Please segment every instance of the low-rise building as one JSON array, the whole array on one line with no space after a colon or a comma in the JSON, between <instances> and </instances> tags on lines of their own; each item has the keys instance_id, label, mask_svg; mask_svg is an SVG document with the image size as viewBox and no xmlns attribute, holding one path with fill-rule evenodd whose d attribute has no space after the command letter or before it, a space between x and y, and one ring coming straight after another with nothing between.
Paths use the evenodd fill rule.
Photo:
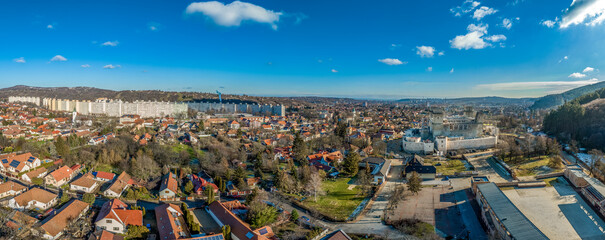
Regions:
<instances>
[{"instance_id":1,"label":"low-rise building","mask_svg":"<svg viewBox=\"0 0 605 240\"><path fill-rule=\"evenodd\" d=\"M0 199L9 196L14 196L24 192L27 190L27 187L23 185L13 181L8 181L1 184L0 185Z\"/></svg>"},{"instance_id":2,"label":"low-rise building","mask_svg":"<svg viewBox=\"0 0 605 240\"><path fill-rule=\"evenodd\" d=\"M159 194L160 198L173 198L176 196L178 189L178 184L175 173L170 172L162 177L161 184L159 191Z\"/></svg>"},{"instance_id":3,"label":"low-rise building","mask_svg":"<svg viewBox=\"0 0 605 240\"><path fill-rule=\"evenodd\" d=\"M119 197L129 186L133 184L133 181L130 175L125 172L122 172L115 181L111 184L109 188L103 192L104 195L108 197Z\"/></svg>"},{"instance_id":4,"label":"low-rise building","mask_svg":"<svg viewBox=\"0 0 605 240\"><path fill-rule=\"evenodd\" d=\"M95 221L95 226L99 229L106 230L115 233L123 234L127 232L127 227L132 225L137 226L142 226L143 215L141 210L134 210L128 209L128 205L117 199L113 199L104 203Z\"/></svg>"},{"instance_id":5,"label":"low-rise building","mask_svg":"<svg viewBox=\"0 0 605 240\"><path fill-rule=\"evenodd\" d=\"M251 229L250 225L244 222L228 209L219 201L214 201L208 206L207 211L212 217L221 227L228 224L231 228L231 235L232 239L247 240L265 240L274 238L274 234L270 226L266 226L253 230Z\"/></svg>"},{"instance_id":6,"label":"low-rise building","mask_svg":"<svg viewBox=\"0 0 605 240\"><path fill-rule=\"evenodd\" d=\"M484 223L487 226L489 235L495 235L498 239L511 240L519 239L546 240L548 239L509 199L498 187L495 183L485 183L477 186L476 199L481 209L481 216Z\"/></svg>"},{"instance_id":7,"label":"low-rise building","mask_svg":"<svg viewBox=\"0 0 605 240\"><path fill-rule=\"evenodd\" d=\"M43 224L39 227L43 230L43 238L48 239L56 239L60 237L63 233L68 225L76 221L89 209L89 205L86 203L76 199L73 199L68 203L61 208L55 215L47 217L41 224Z\"/></svg>"},{"instance_id":8,"label":"low-rise building","mask_svg":"<svg viewBox=\"0 0 605 240\"><path fill-rule=\"evenodd\" d=\"M21 210L30 209L34 209L45 210L57 203L58 199L57 197L58 195L42 189L38 188L33 188L13 198L8 201L8 206L14 209Z\"/></svg>"},{"instance_id":9,"label":"low-rise building","mask_svg":"<svg viewBox=\"0 0 605 240\"><path fill-rule=\"evenodd\" d=\"M92 173L94 180L104 182L113 181L116 175L115 174L101 171L97 171Z\"/></svg>"},{"instance_id":10,"label":"low-rise building","mask_svg":"<svg viewBox=\"0 0 605 240\"><path fill-rule=\"evenodd\" d=\"M48 174L45 178L45 183L52 186L59 187L66 183L67 183L73 178L74 174L73 175L74 171L69 167L67 166L63 166Z\"/></svg>"},{"instance_id":11,"label":"low-rise building","mask_svg":"<svg viewBox=\"0 0 605 240\"><path fill-rule=\"evenodd\" d=\"M187 229L186 222L183 216L183 212L179 206L172 204L164 204L155 208L155 212L159 235L161 240L187 239L190 235Z\"/></svg>"},{"instance_id":12,"label":"low-rise building","mask_svg":"<svg viewBox=\"0 0 605 240\"><path fill-rule=\"evenodd\" d=\"M410 177L412 172L416 172L419 176L421 179L425 179L430 180L435 179L436 175L436 167L432 165L424 163L424 159L418 155L414 155L407 163L404 170L405 177L408 178Z\"/></svg>"},{"instance_id":13,"label":"low-rise building","mask_svg":"<svg viewBox=\"0 0 605 240\"><path fill-rule=\"evenodd\" d=\"M42 179L48 173L46 168L42 167L40 167L36 169L28 172L22 175L21 178L23 180L28 182L32 182L34 178L38 178Z\"/></svg>"},{"instance_id":14,"label":"low-rise building","mask_svg":"<svg viewBox=\"0 0 605 240\"><path fill-rule=\"evenodd\" d=\"M91 193L100 185L93 179L92 174L88 173L70 183L70 190L75 191L79 191L87 193Z\"/></svg>"},{"instance_id":15,"label":"low-rise building","mask_svg":"<svg viewBox=\"0 0 605 240\"><path fill-rule=\"evenodd\" d=\"M370 167L370 171L373 178L373 184L381 184L386 181L391 167L391 160L383 159L385 158L373 157L370 157L366 158L360 162L360 166L365 167Z\"/></svg>"}]
</instances>

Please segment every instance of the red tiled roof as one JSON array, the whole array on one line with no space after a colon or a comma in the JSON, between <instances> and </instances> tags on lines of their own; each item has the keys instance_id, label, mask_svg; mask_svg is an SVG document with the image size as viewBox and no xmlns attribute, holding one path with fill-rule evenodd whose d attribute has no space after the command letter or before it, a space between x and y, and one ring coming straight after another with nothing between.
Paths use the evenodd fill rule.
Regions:
<instances>
[{"instance_id":1,"label":"red tiled roof","mask_svg":"<svg viewBox=\"0 0 605 240\"><path fill-rule=\"evenodd\" d=\"M259 232L253 231L248 224L244 222L240 219L233 213L225 207L220 201L215 201L210 204L209 208L212 213L220 220L222 224L231 226L231 232L241 240L266 240L271 236L261 235L260 236ZM267 232L272 232L270 227L266 226Z\"/></svg>"},{"instance_id":2,"label":"red tiled roof","mask_svg":"<svg viewBox=\"0 0 605 240\"><path fill-rule=\"evenodd\" d=\"M46 221L40 227L47 233L52 236L56 236L66 228L68 224L69 224L77 219L79 215L83 213L87 209L89 205L86 203L76 199L74 199L59 210L59 212L55 215L44 220Z\"/></svg>"},{"instance_id":3,"label":"red tiled roof","mask_svg":"<svg viewBox=\"0 0 605 240\"><path fill-rule=\"evenodd\" d=\"M50 173L50 174L57 182L62 180L72 175L73 171L72 169L66 166L62 166L62 167Z\"/></svg>"}]
</instances>

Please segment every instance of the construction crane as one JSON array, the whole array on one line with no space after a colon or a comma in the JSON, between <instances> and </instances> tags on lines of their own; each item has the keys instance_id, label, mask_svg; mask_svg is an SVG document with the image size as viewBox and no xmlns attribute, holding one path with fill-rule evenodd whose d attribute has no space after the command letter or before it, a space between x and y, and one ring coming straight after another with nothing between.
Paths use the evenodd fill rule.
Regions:
<instances>
[{"instance_id":1,"label":"construction crane","mask_svg":"<svg viewBox=\"0 0 605 240\"><path fill-rule=\"evenodd\" d=\"M217 90L216 89L216 93L217 93L219 98L219 102L222 103L222 96L221 98L222 94L222 93Z\"/></svg>"}]
</instances>

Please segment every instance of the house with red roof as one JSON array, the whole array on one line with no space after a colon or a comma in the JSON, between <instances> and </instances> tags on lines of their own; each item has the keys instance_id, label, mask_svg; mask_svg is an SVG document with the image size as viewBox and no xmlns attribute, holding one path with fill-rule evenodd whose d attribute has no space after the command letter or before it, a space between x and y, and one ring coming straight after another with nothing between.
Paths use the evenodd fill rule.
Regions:
<instances>
[{"instance_id":1,"label":"house with red roof","mask_svg":"<svg viewBox=\"0 0 605 240\"><path fill-rule=\"evenodd\" d=\"M11 154L0 155L0 170L12 172L17 173L21 172L25 172L40 166L42 161L36 157L35 157L30 153L19 154L13 153L9 153Z\"/></svg>"},{"instance_id":2,"label":"house with red roof","mask_svg":"<svg viewBox=\"0 0 605 240\"><path fill-rule=\"evenodd\" d=\"M170 172L162 177L159 193L160 198L174 198L176 195L178 191L178 186L177 177L174 173Z\"/></svg>"},{"instance_id":3,"label":"house with red roof","mask_svg":"<svg viewBox=\"0 0 605 240\"><path fill-rule=\"evenodd\" d=\"M74 171L72 168L65 166L60 167L62 168L57 169L49 174L45 177L45 183L52 186L59 187L68 182L75 176Z\"/></svg>"},{"instance_id":4,"label":"house with red roof","mask_svg":"<svg viewBox=\"0 0 605 240\"><path fill-rule=\"evenodd\" d=\"M143 215L141 210L136 210L128 209L128 205L118 199L112 199L104 203L95 221L95 226L99 229L107 230L109 232L122 234L127 232L128 226L143 226Z\"/></svg>"},{"instance_id":5,"label":"house with red roof","mask_svg":"<svg viewBox=\"0 0 605 240\"><path fill-rule=\"evenodd\" d=\"M271 227L267 226L262 227L255 230L251 229L250 225L243 221L238 217L222 203L218 201L213 201L207 208L208 213L209 213L219 226L230 225L231 231L232 239L245 240L262 240L275 239L275 235L272 231Z\"/></svg>"},{"instance_id":6,"label":"house with red roof","mask_svg":"<svg viewBox=\"0 0 605 240\"><path fill-rule=\"evenodd\" d=\"M97 171L92 173L93 177L94 180L104 182L113 181L116 175L115 174L101 171Z\"/></svg>"}]
</instances>

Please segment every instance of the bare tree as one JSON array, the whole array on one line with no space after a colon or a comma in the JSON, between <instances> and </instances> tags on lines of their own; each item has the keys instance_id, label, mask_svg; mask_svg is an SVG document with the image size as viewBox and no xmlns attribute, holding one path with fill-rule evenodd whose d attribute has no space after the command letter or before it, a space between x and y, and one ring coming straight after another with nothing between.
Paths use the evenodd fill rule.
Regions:
<instances>
[{"instance_id":1,"label":"bare tree","mask_svg":"<svg viewBox=\"0 0 605 240\"><path fill-rule=\"evenodd\" d=\"M322 179L318 172L316 171L312 171L310 175L309 180L305 186L305 190L310 194L314 196L314 200L316 203L317 199L317 194L322 195L324 192L322 188Z\"/></svg>"}]
</instances>

